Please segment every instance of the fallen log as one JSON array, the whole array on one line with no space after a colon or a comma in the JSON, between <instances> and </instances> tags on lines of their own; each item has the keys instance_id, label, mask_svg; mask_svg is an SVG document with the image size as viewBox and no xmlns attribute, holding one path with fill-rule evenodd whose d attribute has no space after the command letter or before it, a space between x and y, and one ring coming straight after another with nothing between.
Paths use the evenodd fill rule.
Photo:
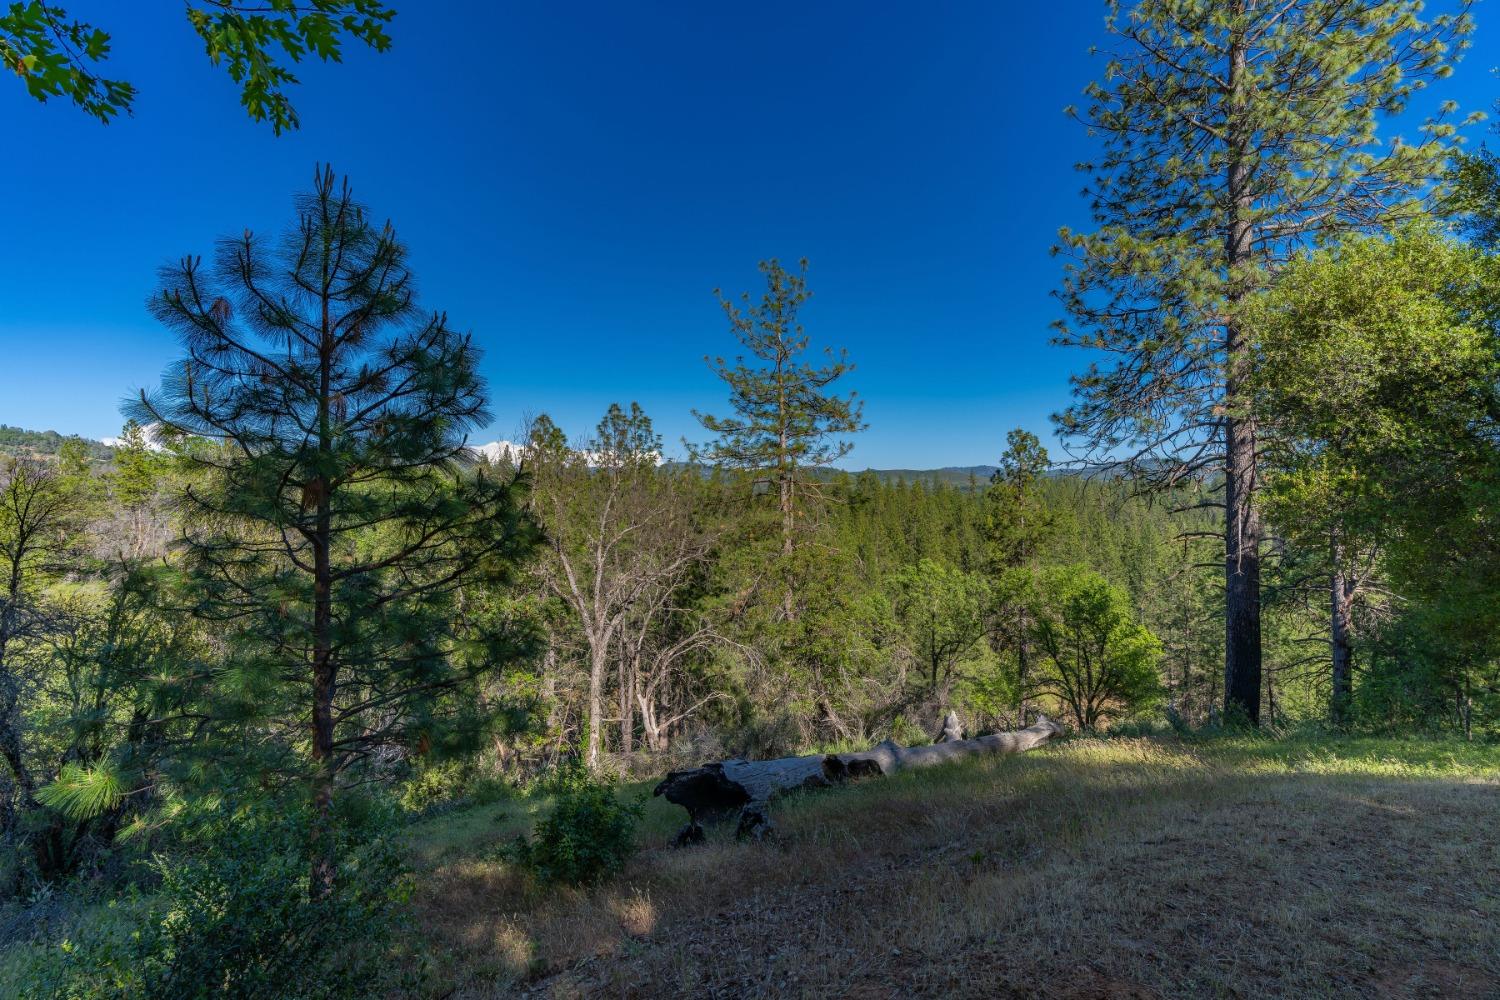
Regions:
<instances>
[{"instance_id":1,"label":"fallen log","mask_svg":"<svg viewBox=\"0 0 1500 1000\"><path fill-rule=\"evenodd\" d=\"M966 739L952 739L945 724L945 741L926 746L904 747L888 739L867 751L842 754L797 756L766 761L724 760L688 770L669 772L652 793L686 809L690 820L673 841L679 846L701 842L706 835L702 823L723 821L738 812L737 835L761 838L773 829L767 806L774 795L793 790L829 787L859 778L887 776L906 769L926 767L977 754L1018 753L1043 745L1063 729L1043 715L1033 725L1021 730Z\"/></svg>"},{"instance_id":2,"label":"fallen log","mask_svg":"<svg viewBox=\"0 0 1500 1000\"><path fill-rule=\"evenodd\" d=\"M964 736L962 724L956 712L951 710L946 715L943 722L941 732L934 742L950 742L962 740Z\"/></svg>"}]
</instances>

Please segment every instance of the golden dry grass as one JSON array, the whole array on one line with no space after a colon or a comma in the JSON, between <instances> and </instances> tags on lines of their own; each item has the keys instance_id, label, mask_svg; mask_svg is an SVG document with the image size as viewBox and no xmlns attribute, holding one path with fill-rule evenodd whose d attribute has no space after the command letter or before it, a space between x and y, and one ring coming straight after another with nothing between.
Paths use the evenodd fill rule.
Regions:
<instances>
[{"instance_id":1,"label":"golden dry grass","mask_svg":"<svg viewBox=\"0 0 1500 1000\"><path fill-rule=\"evenodd\" d=\"M503 863L478 857L528 819L525 811L439 819L417 835L430 844L417 901L418 935L430 944L432 993L457 999L509 996L875 997L948 996L1130 997L1273 996L1500 997L1500 750L1377 741L1296 744L1111 739L1071 741L1019 757L985 759L802 797L776 809L782 839L773 846L718 841L680 852L665 847L674 813L654 802L641 855L618 881L590 893L533 889Z\"/></svg>"}]
</instances>

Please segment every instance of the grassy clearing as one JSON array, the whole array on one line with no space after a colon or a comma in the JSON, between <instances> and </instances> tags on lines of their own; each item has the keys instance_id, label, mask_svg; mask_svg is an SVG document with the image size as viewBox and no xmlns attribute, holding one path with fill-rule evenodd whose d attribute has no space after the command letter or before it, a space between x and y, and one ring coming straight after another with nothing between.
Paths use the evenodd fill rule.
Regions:
<instances>
[{"instance_id":1,"label":"grassy clearing","mask_svg":"<svg viewBox=\"0 0 1500 1000\"><path fill-rule=\"evenodd\" d=\"M1248 738L1197 742L1157 739L1074 740L1019 757L984 759L802 797L779 806L780 845L741 845L721 837L702 847L678 852L665 847L683 814L656 799L648 804L641 855L621 879L595 892L539 892L494 857L494 847L528 828L543 803L529 799L449 814L413 828L412 843L423 872L417 904L419 931L430 947L433 993L457 998L508 997L520 989L539 996L1138 996L1500 996L1500 748L1444 742Z\"/></svg>"}]
</instances>

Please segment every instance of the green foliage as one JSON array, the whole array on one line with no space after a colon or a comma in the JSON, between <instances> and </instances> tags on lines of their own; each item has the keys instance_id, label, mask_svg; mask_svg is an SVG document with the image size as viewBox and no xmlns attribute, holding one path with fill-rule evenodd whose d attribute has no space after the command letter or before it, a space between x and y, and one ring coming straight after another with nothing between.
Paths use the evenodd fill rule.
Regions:
<instances>
[{"instance_id":1,"label":"green foliage","mask_svg":"<svg viewBox=\"0 0 1500 1000\"><path fill-rule=\"evenodd\" d=\"M1038 575L1034 594L1030 601L1033 642L1041 655L1037 670L1029 680L1034 692L1056 696L1079 728L1090 732L1109 719L1147 707L1160 697L1161 681L1156 668L1162 652L1160 641L1133 618L1124 591L1080 566L1049 567Z\"/></svg>"},{"instance_id":2,"label":"green foliage","mask_svg":"<svg viewBox=\"0 0 1500 1000\"><path fill-rule=\"evenodd\" d=\"M636 850L635 831L644 811L643 803L622 801L613 780L592 775L578 758L562 765L547 786L555 797L550 811L538 823L530 838L519 837L507 851L508 858L545 884L590 885L619 873Z\"/></svg>"},{"instance_id":3,"label":"green foliage","mask_svg":"<svg viewBox=\"0 0 1500 1000\"><path fill-rule=\"evenodd\" d=\"M0 454L22 455L26 454L55 455L59 453L64 443L75 436L63 435L55 431L33 431L0 423ZM80 438L91 460L107 460L111 455L113 450L100 442Z\"/></svg>"},{"instance_id":4,"label":"green foliage","mask_svg":"<svg viewBox=\"0 0 1500 1000\"><path fill-rule=\"evenodd\" d=\"M1258 354L1257 408L1278 445L1287 450L1286 492L1324 493L1314 480L1357 476L1356 463L1367 474L1380 465L1456 442L1484 411L1500 369L1494 355L1495 275L1480 255L1431 231L1409 230L1394 239L1352 237L1334 248L1294 262L1281 276L1273 293L1257 300L1252 314Z\"/></svg>"},{"instance_id":5,"label":"green foliage","mask_svg":"<svg viewBox=\"0 0 1500 1000\"><path fill-rule=\"evenodd\" d=\"M1040 547L1054 528L1055 513L1042 503L1038 492L1040 479L1051 468L1048 453L1033 433L1018 428L1007 434L1007 447L993 476L991 488L985 493L985 513L984 524L990 569L996 571L1031 563Z\"/></svg>"},{"instance_id":6,"label":"green foliage","mask_svg":"<svg viewBox=\"0 0 1500 1000\"><path fill-rule=\"evenodd\" d=\"M733 365L722 356L709 360L716 374L729 386L734 416L722 418L694 412L715 440L701 449L703 457L717 466L762 474L773 473L778 486L803 470L825 467L847 454L853 446L847 441L827 440L832 436L857 432L862 428L861 406L852 394L846 398L827 393L828 387L853 370L844 352L836 355L828 349L828 363L820 368L800 360L810 343L797 314L811 296L806 285L807 260L800 261L800 272L789 272L774 258L759 265L768 287L758 304L745 292L739 305L720 295L720 303L737 340L761 366L756 367L737 357Z\"/></svg>"},{"instance_id":7,"label":"green foliage","mask_svg":"<svg viewBox=\"0 0 1500 1000\"><path fill-rule=\"evenodd\" d=\"M112 479L113 493L122 506L128 510L139 509L155 497L159 485L166 473L162 460L149 449L145 431L136 420L128 420L122 430L120 442L114 453L115 468Z\"/></svg>"},{"instance_id":8,"label":"green foliage","mask_svg":"<svg viewBox=\"0 0 1500 1000\"><path fill-rule=\"evenodd\" d=\"M1499 649L1490 637L1500 615L1491 563L1500 543L1490 526L1500 501L1500 459L1492 445L1500 364L1500 267L1492 257L1428 229L1414 227L1389 239L1357 238L1295 262L1252 311L1260 376L1252 383L1268 446L1266 509L1297 569L1335 576L1359 614L1354 644L1371 686L1358 700L1374 718L1396 719L1413 710L1432 720L1438 691L1460 707L1490 686ZM1394 606L1385 594L1393 591L1402 597Z\"/></svg>"},{"instance_id":9,"label":"green foliage","mask_svg":"<svg viewBox=\"0 0 1500 1000\"><path fill-rule=\"evenodd\" d=\"M222 65L241 90L241 102L254 121L269 121L275 134L299 127L299 118L285 91L299 81L289 67L311 54L323 61L340 62L345 40L361 43L383 53L391 44L385 28L396 13L379 0L270 0L255 6L227 0L187 0L185 15L203 44L211 64ZM64 7L35 0L15 0L0 16L0 66L19 76L32 97L44 102L51 97L63 97L103 123L131 110L137 90L126 81L98 76L96 66L108 58L112 41L109 32L72 19Z\"/></svg>"},{"instance_id":10,"label":"green foliage","mask_svg":"<svg viewBox=\"0 0 1500 1000\"><path fill-rule=\"evenodd\" d=\"M1467 6L1427 17L1419 0L1292 0L1286 3L1211 4L1196 0L1110 0L1107 24L1117 43L1108 47L1104 79L1087 87L1088 108L1078 113L1100 148L1080 169L1087 173L1093 231L1062 230L1056 251L1069 259L1060 295L1068 318L1057 326L1059 343L1088 349L1097 360L1074 379L1075 401L1057 420L1091 459L1126 468L1142 487L1174 490L1193 476L1222 476L1225 550L1225 696L1258 722L1262 692L1261 532L1253 497L1260 463L1247 383L1254 366L1243 310L1283 263L1305 248L1421 216L1421 193L1442 170L1455 128L1450 103L1434 106L1416 141L1379 141L1380 119L1403 114L1427 83L1448 76L1474 28Z\"/></svg>"},{"instance_id":11,"label":"green foliage","mask_svg":"<svg viewBox=\"0 0 1500 1000\"><path fill-rule=\"evenodd\" d=\"M380 748L422 753L474 745L506 705L477 697L482 679L534 650L535 634L524 617L471 612L475 597L511 586L541 537L524 507L525 479L471 466L465 433L487 418L479 350L441 314L418 306L405 250L390 223L376 224L331 170L319 169L283 240L246 234L224 243L213 266L188 258L166 272L151 307L157 318L181 334L186 355L166 372L160 392L141 396L132 414L170 439L201 439L206 447L179 459L190 476L175 497L184 529L182 598L222 644L195 706L206 720L195 749L267 774L314 781L331 797L334 776L361 769ZM275 734L247 754L240 735L263 727ZM319 720L307 744L305 719Z\"/></svg>"},{"instance_id":12,"label":"green foliage","mask_svg":"<svg viewBox=\"0 0 1500 1000\"><path fill-rule=\"evenodd\" d=\"M1492 253L1500 251L1500 156L1487 148L1456 157L1447 176L1449 191L1442 206L1446 215L1455 219L1464 235L1476 246Z\"/></svg>"},{"instance_id":13,"label":"green foliage","mask_svg":"<svg viewBox=\"0 0 1500 1000\"><path fill-rule=\"evenodd\" d=\"M789 272L775 258L759 264L767 286L758 303L744 292L739 305L716 292L734 335L753 361L737 356L732 364L722 356L707 360L729 389L733 416L720 417L694 410L694 415L715 439L693 449L694 457L739 474L752 495L773 502L779 522L778 547L767 546L759 553L779 583L782 596L778 617L785 621L797 618L796 592L808 568L805 552L799 561L798 550L815 530L824 490L815 474L851 452L853 443L840 437L863 430L862 405L854 393L840 397L829 388L854 370L845 353L826 349L826 364L817 367L803 359L810 342L798 314L811 295L806 284L807 260L799 261L799 272ZM768 532L758 540L769 542Z\"/></svg>"},{"instance_id":14,"label":"green foliage","mask_svg":"<svg viewBox=\"0 0 1500 1000\"><path fill-rule=\"evenodd\" d=\"M0 15L0 66L20 77L30 96L42 102L55 95L67 98L90 115L106 121L122 110L128 110L137 91L126 81L105 79L95 75L89 67L107 58L110 48L110 35L88 24L70 20L64 8L34 0L10 3L7 11Z\"/></svg>"},{"instance_id":15,"label":"green foliage","mask_svg":"<svg viewBox=\"0 0 1500 1000\"><path fill-rule=\"evenodd\" d=\"M976 574L967 574L929 559L923 560L894 574L889 582L896 619L910 646L914 660L925 675L929 692L944 701L961 665L981 654L990 602L990 589L986 580Z\"/></svg>"},{"instance_id":16,"label":"green foliage","mask_svg":"<svg viewBox=\"0 0 1500 1000\"><path fill-rule=\"evenodd\" d=\"M464 803L483 804L492 803L509 797L515 792L502 778L482 772L476 765L475 755L471 752L456 757L435 760L424 758L414 766L410 775L400 786L398 800L401 807L410 812L423 812Z\"/></svg>"},{"instance_id":17,"label":"green foliage","mask_svg":"<svg viewBox=\"0 0 1500 1000\"><path fill-rule=\"evenodd\" d=\"M70 1000L89 998L307 998L361 997L390 986L387 955L400 924L412 886L403 855L394 838L340 827L341 857L334 893L317 897L310 893L307 813L295 810L283 815L247 817L202 833L182 852L152 857L147 866L158 887L126 899L127 920L97 920L90 935L61 943L39 958L29 977L28 997Z\"/></svg>"},{"instance_id":18,"label":"green foliage","mask_svg":"<svg viewBox=\"0 0 1500 1000\"><path fill-rule=\"evenodd\" d=\"M89 769L74 763L66 764L51 784L38 790L36 794L38 801L65 814L71 820L87 820L95 818L120 804L128 790L127 780L113 761L105 761Z\"/></svg>"}]
</instances>

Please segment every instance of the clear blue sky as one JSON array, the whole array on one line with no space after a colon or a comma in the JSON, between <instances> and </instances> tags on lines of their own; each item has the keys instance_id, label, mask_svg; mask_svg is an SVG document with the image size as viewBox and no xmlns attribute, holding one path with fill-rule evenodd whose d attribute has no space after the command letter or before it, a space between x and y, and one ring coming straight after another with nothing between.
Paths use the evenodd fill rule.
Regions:
<instances>
[{"instance_id":1,"label":"clear blue sky","mask_svg":"<svg viewBox=\"0 0 1500 1000\"><path fill-rule=\"evenodd\" d=\"M135 116L104 127L64 104L34 105L15 84L0 81L6 152L0 159L0 422L100 437L119 430L119 398L154 381L179 349L143 309L159 265L244 228L274 231L289 222L290 194L308 184L315 161L331 161L377 214L391 217L410 247L426 306L443 309L484 346L495 421L477 440L511 436L524 415L548 411L570 434L588 430L611 401L639 400L671 443L697 430L690 409L723 410L725 392L701 359L734 347L711 291L754 289L758 259L810 257L814 298L804 315L815 344L848 347L869 423L848 466L927 467L993 462L1010 427L1025 426L1049 437L1048 414L1067 402L1067 376L1084 357L1048 344L1059 265L1047 252L1058 226L1085 221L1074 162L1090 154L1089 139L1062 111L1101 67L1087 49L1103 40L1100 0L918 4L836 2L499 4L398 0L392 52L351 51L342 67L307 66L295 95L303 130L278 138L240 112L232 83L207 63L176 2L71 1L69 10L115 32L114 71L140 87ZM1487 107L1500 88L1488 73L1500 54L1483 6L1474 52L1440 95Z\"/></svg>"}]
</instances>

